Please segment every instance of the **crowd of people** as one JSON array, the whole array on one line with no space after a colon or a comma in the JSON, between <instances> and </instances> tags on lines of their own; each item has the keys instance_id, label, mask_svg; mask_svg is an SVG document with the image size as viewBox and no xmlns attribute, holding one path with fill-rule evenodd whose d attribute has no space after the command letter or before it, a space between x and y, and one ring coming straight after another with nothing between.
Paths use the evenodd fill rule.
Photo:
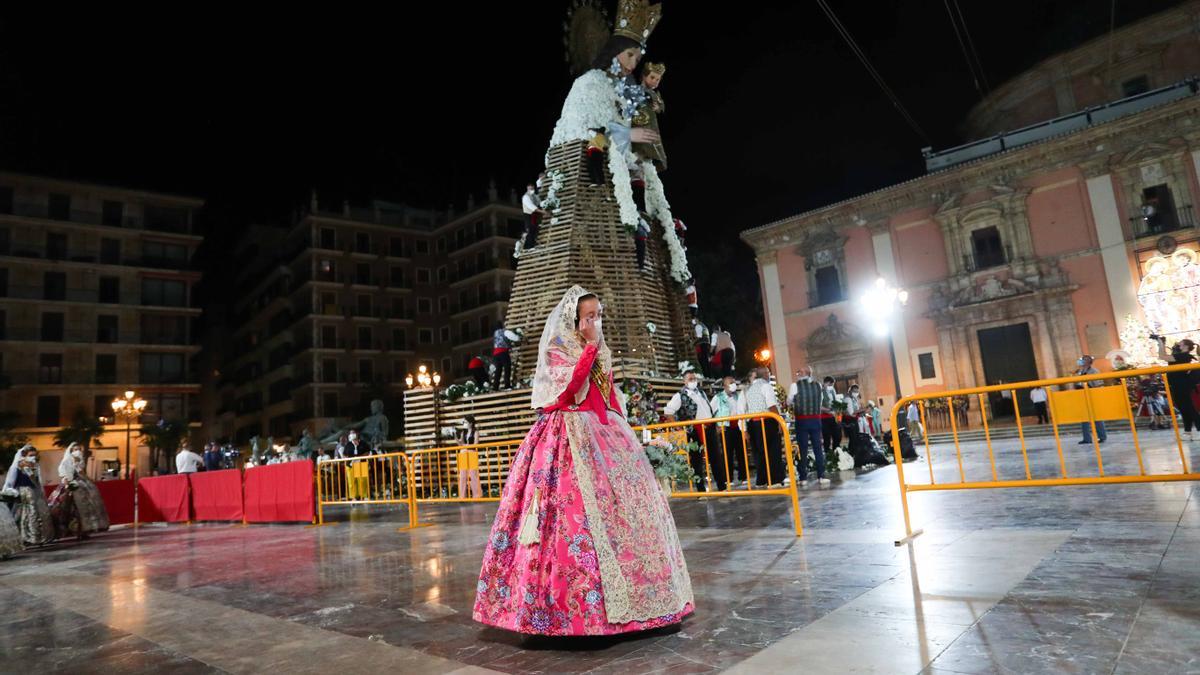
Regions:
<instances>
[{"instance_id":1,"label":"crowd of people","mask_svg":"<svg viewBox=\"0 0 1200 675\"><path fill-rule=\"evenodd\" d=\"M832 377L816 380L810 367L801 369L783 401L778 394L767 367L751 369L744 380L718 370L711 395L702 390L703 379L699 371L686 372L682 389L672 395L663 411L665 421L700 421L688 429L688 438L697 450L688 455L694 472L700 477L698 489L740 489L753 480L754 487L783 487L790 482L783 450L783 439L778 424L763 420L715 421L725 417L761 413L790 414L793 419L794 457L797 479L805 486L810 481L809 458L811 452L817 485L826 486L831 482L826 475L827 457L843 449L853 457L855 469L889 464L880 442L885 433L880 406L872 400L863 398L858 383L851 383L843 394ZM901 430L904 458L915 457L908 427ZM918 422L913 431L921 429Z\"/></svg>"},{"instance_id":2,"label":"crowd of people","mask_svg":"<svg viewBox=\"0 0 1200 675\"><path fill-rule=\"evenodd\" d=\"M8 470L0 496L4 503L0 508L0 558L7 557L27 547L44 546L56 540L71 538L85 539L93 533L105 531L109 528L108 514L96 484L86 475L87 457L80 443L70 443L58 467L59 483L47 498L45 491L36 448L29 443L18 449Z\"/></svg>"}]
</instances>

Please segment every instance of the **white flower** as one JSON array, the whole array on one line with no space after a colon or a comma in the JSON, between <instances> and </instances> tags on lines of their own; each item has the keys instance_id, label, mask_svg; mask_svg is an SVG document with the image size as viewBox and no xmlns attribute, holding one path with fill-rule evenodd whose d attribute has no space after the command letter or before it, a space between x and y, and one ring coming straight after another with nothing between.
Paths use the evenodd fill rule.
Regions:
<instances>
[{"instance_id":1,"label":"white flower","mask_svg":"<svg viewBox=\"0 0 1200 675\"><path fill-rule=\"evenodd\" d=\"M647 322L646 327L648 331L652 334L656 332L657 328L656 324L652 322Z\"/></svg>"},{"instance_id":2,"label":"white flower","mask_svg":"<svg viewBox=\"0 0 1200 675\"><path fill-rule=\"evenodd\" d=\"M575 140L590 140L595 134L594 129L604 129L614 119L617 102L617 96L611 80L605 72L594 68L576 79L564 103L560 118L556 124L550 143L551 147ZM549 164L549 152L545 164Z\"/></svg>"},{"instance_id":3,"label":"white flower","mask_svg":"<svg viewBox=\"0 0 1200 675\"><path fill-rule=\"evenodd\" d=\"M614 194L620 208L620 217L623 224L636 228L639 220L639 216L633 194L628 165L624 155L614 147L609 149L609 167L613 180Z\"/></svg>"},{"instance_id":4,"label":"white flower","mask_svg":"<svg viewBox=\"0 0 1200 675\"><path fill-rule=\"evenodd\" d=\"M662 183L652 162L645 162L643 166L646 185L646 192L645 196L647 209L660 223L673 223L673 217L670 211L670 206L666 199ZM685 251L676 234L673 227L663 226L663 236L667 246L670 258L670 271L671 277L680 283L685 283L691 276Z\"/></svg>"},{"instance_id":5,"label":"white flower","mask_svg":"<svg viewBox=\"0 0 1200 675\"><path fill-rule=\"evenodd\" d=\"M620 27L625 28L628 24L628 20L624 18L620 20Z\"/></svg>"}]
</instances>

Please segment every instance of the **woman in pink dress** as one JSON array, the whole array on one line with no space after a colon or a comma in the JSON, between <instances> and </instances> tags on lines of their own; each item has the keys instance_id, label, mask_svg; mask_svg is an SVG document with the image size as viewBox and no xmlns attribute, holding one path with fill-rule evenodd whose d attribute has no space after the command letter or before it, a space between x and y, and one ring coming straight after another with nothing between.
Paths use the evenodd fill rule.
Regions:
<instances>
[{"instance_id":1,"label":"woman in pink dress","mask_svg":"<svg viewBox=\"0 0 1200 675\"><path fill-rule=\"evenodd\" d=\"M642 446L629 426L612 379L612 358L601 332L601 306L596 296L575 285L567 291L542 330L531 405L541 413L515 456L484 555L473 616L476 621L516 632L544 635L608 635L656 628L680 622L694 607L691 583L667 500L653 474Z\"/></svg>"}]
</instances>

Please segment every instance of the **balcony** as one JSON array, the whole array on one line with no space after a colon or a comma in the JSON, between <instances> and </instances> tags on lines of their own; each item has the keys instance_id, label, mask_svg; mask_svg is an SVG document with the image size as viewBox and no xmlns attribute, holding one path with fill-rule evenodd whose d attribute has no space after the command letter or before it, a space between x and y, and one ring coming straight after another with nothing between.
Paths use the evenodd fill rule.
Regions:
<instances>
[{"instance_id":1,"label":"balcony","mask_svg":"<svg viewBox=\"0 0 1200 675\"><path fill-rule=\"evenodd\" d=\"M829 305L845 301L849 299L847 294L840 288L835 291L829 291L827 290L823 292L819 289L810 289L808 292L808 307L812 308Z\"/></svg>"},{"instance_id":2,"label":"balcony","mask_svg":"<svg viewBox=\"0 0 1200 675\"><path fill-rule=\"evenodd\" d=\"M37 386L41 387L62 386L103 386L115 389L121 387L134 387L140 391L169 386L177 386L200 387L195 378L186 374L169 378L170 382L152 382L151 379L164 379L139 377L130 382L128 377L122 377L122 373L98 372L91 368L82 371L63 367L61 371L35 367L29 368L8 369L4 373L11 386Z\"/></svg>"},{"instance_id":3,"label":"balcony","mask_svg":"<svg viewBox=\"0 0 1200 675\"><path fill-rule=\"evenodd\" d=\"M1130 220L1135 238L1156 237L1178 231L1194 229L1196 225L1195 213L1191 205L1184 205L1172 211L1160 212L1150 216L1139 215L1130 218Z\"/></svg>"},{"instance_id":4,"label":"balcony","mask_svg":"<svg viewBox=\"0 0 1200 675\"><path fill-rule=\"evenodd\" d=\"M1005 266L1013 260L1011 245L1004 245L1001 250L986 253L978 252L963 255L963 270L968 273L973 273L989 269Z\"/></svg>"}]
</instances>

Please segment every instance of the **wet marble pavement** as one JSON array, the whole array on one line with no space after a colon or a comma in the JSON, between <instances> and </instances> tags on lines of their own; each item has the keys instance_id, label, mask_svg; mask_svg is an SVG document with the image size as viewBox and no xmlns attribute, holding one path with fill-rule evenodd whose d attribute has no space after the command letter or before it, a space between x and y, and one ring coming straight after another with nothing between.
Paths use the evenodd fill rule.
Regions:
<instances>
[{"instance_id":1,"label":"wet marble pavement","mask_svg":"<svg viewBox=\"0 0 1200 675\"><path fill-rule=\"evenodd\" d=\"M115 530L89 540L30 551L0 563L0 669L45 672L169 672L636 673L652 672L1111 673L1200 672L1200 501L1193 483L920 493L910 497L914 525L926 531L907 546L892 545L903 528L894 467L861 474L845 472L828 488L809 487L801 493L806 535L794 537L785 500L778 498L673 501L695 589L697 612L678 629L623 639L531 640L474 624L469 612L493 505L423 507L422 518L434 526L400 533L404 511L355 509L330 515L341 523L327 527L199 525ZM1108 474L1139 471L1131 438L1114 434L1101 449ZM1142 438L1143 464L1151 471L1178 468L1178 453L1161 434ZM1054 439L1039 439L1028 444L1033 474L1048 477L1061 469ZM1094 449L1063 436L1063 462L1073 476L1097 470ZM967 479L990 476L991 460L983 444L961 446ZM1000 478L1025 472L1015 441L993 446ZM934 476L939 482L959 476L954 446L934 446ZM910 480L929 480L929 466L922 460L904 466ZM1200 446L1192 446L1188 462L1200 461Z\"/></svg>"}]
</instances>

